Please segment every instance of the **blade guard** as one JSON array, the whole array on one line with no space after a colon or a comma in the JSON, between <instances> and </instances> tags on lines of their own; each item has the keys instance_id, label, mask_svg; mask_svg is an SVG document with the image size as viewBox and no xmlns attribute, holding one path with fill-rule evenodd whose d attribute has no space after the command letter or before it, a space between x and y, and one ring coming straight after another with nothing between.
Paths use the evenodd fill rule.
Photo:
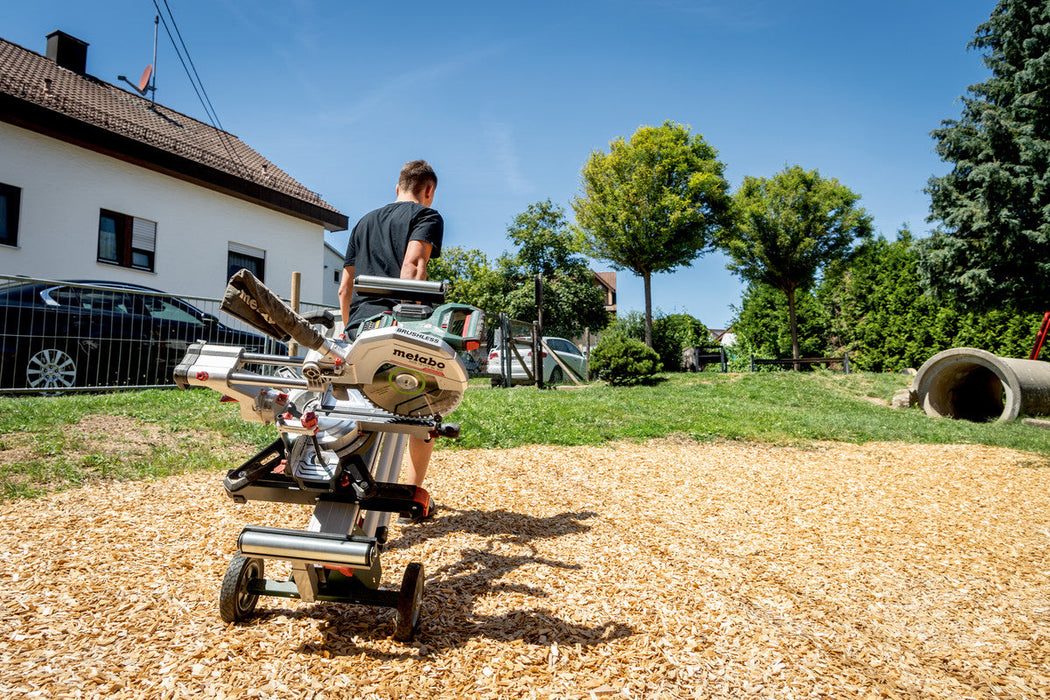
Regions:
<instances>
[{"instance_id":1,"label":"blade guard","mask_svg":"<svg viewBox=\"0 0 1050 700\"><path fill-rule=\"evenodd\" d=\"M447 415L460 403L467 384L468 373L464 364L450 345L442 340L399 326L393 326L366 331L359 336L347 354L347 363L355 375L353 383L361 387L362 393L377 406L389 412L407 416ZM403 372L390 369L403 368Z\"/></svg>"}]
</instances>

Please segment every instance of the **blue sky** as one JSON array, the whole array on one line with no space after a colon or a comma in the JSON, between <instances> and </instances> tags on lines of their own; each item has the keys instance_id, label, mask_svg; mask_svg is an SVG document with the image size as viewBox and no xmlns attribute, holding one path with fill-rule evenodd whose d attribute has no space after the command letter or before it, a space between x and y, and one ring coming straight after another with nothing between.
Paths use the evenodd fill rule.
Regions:
<instances>
[{"instance_id":1,"label":"blue sky","mask_svg":"<svg viewBox=\"0 0 1050 700\"><path fill-rule=\"evenodd\" d=\"M945 118L958 118L965 88L987 77L979 55L966 49L977 25L989 18L994 0L885 0L881 2L766 0L535 0L529 3L281 0L167 0L222 125L355 221L365 212L392 199L397 170L407 159L427 158L441 178L435 205L446 218L446 244L481 249L493 259L508 248L506 225L530 203L549 199L567 209L579 189L579 171L589 154L643 126L671 120L687 124L717 149L734 190L746 175L769 176L794 163L837 179L860 194L879 231L891 239L904 223L920 236L927 232L928 197L922 191L928 178L948 171L935 155L929 133ZM49 0L39 3L0 3L0 37L44 54L45 35L58 28L89 43L88 73L115 84L120 73L136 79L152 58L154 5L152 0ZM687 312L714 328L727 326L744 288L719 254L709 254L675 273L653 276L654 308L666 313ZM162 27L157 69L157 101L204 121L206 116ZM643 310L642 281L627 271L618 274L620 310ZM331 234L330 243L344 248L348 232Z\"/></svg>"}]
</instances>

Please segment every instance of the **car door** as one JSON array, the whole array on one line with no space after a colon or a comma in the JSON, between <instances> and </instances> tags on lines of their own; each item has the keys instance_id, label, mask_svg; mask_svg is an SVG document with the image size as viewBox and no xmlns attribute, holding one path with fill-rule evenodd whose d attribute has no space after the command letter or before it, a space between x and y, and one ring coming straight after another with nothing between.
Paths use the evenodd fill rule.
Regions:
<instances>
[{"instance_id":1,"label":"car door","mask_svg":"<svg viewBox=\"0 0 1050 700\"><path fill-rule=\"evenodd\" d=\"M151 343L144 319L138 314L132 296L122 289L99 287L64 287L52 291L50 296L64 306L69 319L70 332L75 334L83 357L83 383L87 385L134 385L142 383L152 363Z\"/></svg>"},{"instance_id":2,"label":"car door","mask_svg":"<svg viewBox=\"0 0 1050 700\"><path fill-rule=\"evenodd\" d=\"M162 383L169 383L175 366L182 360L189 345L199 340L210 339L208 330L199 311L175 298L166 295L142 294L138 298L149 320L150 328L158 359L155 374L155 381Z\"/></svg>"},{"instance_id":3,"label":"car door","mask_svg":"<svg viewBox=\"0 0 1050 700\"><path fill-rule=\"evenodd\" d=\"M585 376L585 359L577 347L569 341L556 338L551 340L551 346L558 354L560 359L568 366L581 378Z\"/></svg>"}]
</instances>

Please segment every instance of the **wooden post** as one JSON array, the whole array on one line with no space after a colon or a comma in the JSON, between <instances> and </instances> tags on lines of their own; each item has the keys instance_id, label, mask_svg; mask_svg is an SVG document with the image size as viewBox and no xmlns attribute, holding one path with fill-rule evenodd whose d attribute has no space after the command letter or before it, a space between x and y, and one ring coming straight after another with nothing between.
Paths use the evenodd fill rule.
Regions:
<instances>
[{"instance_id":1,"label":"wooden post","mask_svg":"<svg viewBox=\"0 0 1050 700\"><path fill-rule=\"evenodd\" d=\"M301 272L293 270L291 280L291 287L290 304L293 311L299 314L301 287ZM294 342L289 342L289 356L294 357L298 355L298 345Z\"/></svg>"}]
</instances>

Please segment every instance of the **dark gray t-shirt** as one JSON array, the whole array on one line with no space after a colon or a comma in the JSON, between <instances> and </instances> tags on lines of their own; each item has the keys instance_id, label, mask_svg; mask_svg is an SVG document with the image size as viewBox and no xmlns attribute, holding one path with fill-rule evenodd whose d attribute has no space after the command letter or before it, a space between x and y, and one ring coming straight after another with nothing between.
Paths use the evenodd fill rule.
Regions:
<instances>
[{"instance_id":1,"label":"dark gray t-shirt","mask_svg":"<svg viewBox=\"0 0 1050 700\"><path fill-rule=\"evenodd\" d=\"M366 214L355 226L350 237L343 266L353 266L355 276L366 275L399 278L409 241L417 240L432 244L431 258L439 258L443 235L443 219L437 211L414 202L394 202ZM351 327L364 319L386 310L391 310L398 301L394 299L372 299L362 300L355 291L351 301L349 316Z\"/></svg>"}]
</instances>

